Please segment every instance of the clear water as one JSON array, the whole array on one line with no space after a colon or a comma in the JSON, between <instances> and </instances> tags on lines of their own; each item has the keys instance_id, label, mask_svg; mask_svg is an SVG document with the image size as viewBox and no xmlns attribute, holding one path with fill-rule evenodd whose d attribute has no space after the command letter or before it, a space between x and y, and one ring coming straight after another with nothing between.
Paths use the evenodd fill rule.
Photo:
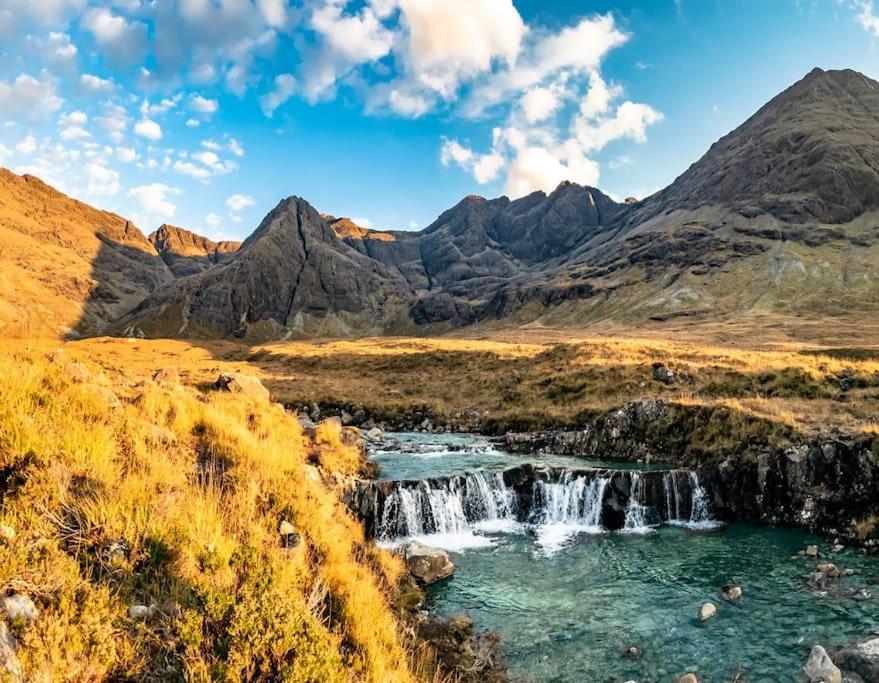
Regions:
<instances>
[{"instance_id":1,"label":"clear water","mask_svg":"<svg viewBox=\"0 0 879 683\"><path fill-rule=\"evenodd\" d=\"M493 547L452 554L457 569L452 578L429 589L439 614L469 613L480 627L499 631L507 663L513 675L534 681L612 681L665 682L692 670L706 683L730 681L736 665L741 665L748 681L795 681L812 643L841 645L865 637L879 625L879 608L875 600L850 596L864 588L872 595L879 579L875 562L847 550L831 560L858 573L842 581L842 595L822 594L808 587L806 579L815 562L791 556L815 538L801 532L735 524L713 533L697 533L674 527L662 527L646 537L623 534L580 535L553 555L542 552L528 535L506 535ZM733 605L719 600L718 588L732 581L745 589L741 602ZM695 617L699 605L709 600L717 604L718 616L702 624ZM630 644L642 649L642 658L631 662L624 652Z\"/></svg>"},{"instance_id":2,"label":"clear water","mask_svg":"<svg viewBox=\"0 0 879 683\"><path fill-rule=\"evenodd\" d=\"M465 434L439 434L402 432L388 434L387 438L398 443L398 447L374 449L370 458L380 465L380 479L423 479L479 470L503 470L525 463L575 468L592 467L605 467L611 469L668 469L666 465L653 463L649 464L623 461L603 461L548 454L514 454L505 451L487 437Z\"/></svg>"},{"instance_id":3,"label":"clear water","mask_svg":"<svg viewBox=\"0 0 879 683\"><path fill-rule=\"evenodd\" d=\"M822 592L809 586L807 580L815 562L795 555L807 545L822 540L800 531L736 524L707 532L665 525L647 534L603 533L580 520L575 525L515 525L511 528L482 530L482 542L471 547L455 538L426 537L421 540L451 549L456 574L429 590L439 615L470 614L479 627L499 631L507 664L516 680L556 682L667 682L688 671L696 672L704 683L727 682L740 665L748 682L798 681L800 669L812 644L841 645L869 636L879 625L879 604L873 596L879 588L879 563L850 550L830 555L829 560L855 572L832 591ZM384 454L385 478L416 478L476 469L478 461L499 470L530 458L481 452L448 451L414 467L408 453ZM718 589L729 582L743 586L745 596L735 606L719 600ZM717 616L702 624L695 617L699 605L712 600L718 608ZM625 654L631 644L641 649L642 656L633 662ZM417 435L425 444L438 441L434 435ZM480 438L457 437L481 446Z\"/></svg>"}]
</instances>

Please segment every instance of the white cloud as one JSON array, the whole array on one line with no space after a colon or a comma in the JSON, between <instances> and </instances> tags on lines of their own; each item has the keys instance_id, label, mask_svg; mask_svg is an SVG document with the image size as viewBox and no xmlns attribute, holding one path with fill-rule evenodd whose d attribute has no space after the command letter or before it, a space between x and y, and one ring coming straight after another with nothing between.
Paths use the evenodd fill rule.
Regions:
<instances>
[{"instance_id":1,"label":"white cloud","mask_svg":"<svg viewBox=\"0 0 879 683\"><path fill-rule=\"evenodd\" d=\"M879 38L879 15L877 15L872 0L853 0L853 7L858 11L857 20L865 31Z\"/></svg>"},{"instance_id":2,"label":"white cloud","mask_svg":"<svg viewBox=\"0 0 879 683\"><path fill-rule=\"evenodd\" d=\"M117 157L121 162L126 163L132 163L137 160L138 156L136 152L133 148L121 147L117 147L115 151Z\"/></svg>"},{"instance_id":3,"label":"white cloud","mask_svg":"<svg viewBox=\"0 0 879 683\"><path fill-rule=\"evenodd\" d=\"M575 134L582 148L587 151L602 150L610 141L626 138L642 143L646 141L646 127L663 120L663 115L648 105L626 101L619 106L614 116L601 119L594 121L582 116L575 121L574 128Z\"/></svg>"},{"instance_id":4,"label":"white cloud","mask_svg":"<svg viewBox=\"0 0 879 683\"><path fill-rule=\"evenodd\" d=\"M27 118L38 118L55 112L62 106L63 100L56 94L55 85L48 77L41 81L27 74L21 74L12 82L0 81L0 114L11 116L21 116Z\"/></svg>"},{"instance_id":5,"label":"white cloud","mask_svg":"<svg viewBox=\"0 0 879 683\"><path fill-rule=\"evenodd\" d=\"M234 138L230 138L228 142L228 150L236 156L240 157L244 156L245 152L244 147Z\"/></svg>"},{"instance_id":6,"label":"white cloud","mask_svg":"<svg viewBox=\"0 0 879 683\"><path fill-rule=\"evenodd\" d=\"M134 130L135 134L153 141L157 141L162 139L162 130L158 123L152 120L145 119L138 122L135 126Z\"/></svg>"},{"instance_id":7,"label":"white cloud","mask_svg":"<svg viewBox=\"0 0 879 683\"><path fill-rule=\"evenodd\" d=\"M494 73L475 88L462 110L465 115L481 115L496 105L507 112L505 123L492 131L491 149L482 153L443 137L440 148L440 160L445 165L454 164L468 172L480 184L490 182L505 174L504 191L511 197L519 197L536 190L550 192L564 180L595 187L600 177L600 165L592 156L614 141L626 139L638 143L645 141L648 127L662 120L662 114L646 104L627 101L617 104L624 92L621 86L607 84L599 73L601 61L610 50L626 41L628 37L616 28L612 15L588 17L555 33L536 31L530 33L516 62ZM579 107L569 106L579 101Z\"/></svg>"},{"instance_id":8,"label":"white cloud","mask_svg":"<svg viewBox=\"0 0 879 683\"><path fill-rule=\"evenodd\" d=\"M526 119L529 123L533 123L544 120L549 117L557 110L561 103L558 95L551 87L533 87L526 92L522 98L521 103Z\"/></svg>"},{"instance_id":9,"label":"white cloud","mask_svg":"<svg viewBox=\"0 0 879 683\"><path fill-rule=\"evenodd\" d=\"M135 200L143 210L154 216L169 219L173 217L176 211L176 205L170 201L169 196L180 195L181 191L177 188L160 183L154 183L135 187L128 191L127 196Z\"/></svg>"},{"instance_id":10,"label":"white cloud","mask_svg":"<svg viewBox=\"0 0 879 683\"><path fill-rule=\"evenodd\" d=\"M26 155L30 155L34 153L37 147L36 140L33 135L26 135L16 146L16 152Z\"/></svg>"},{"instance_id":11,"label":"white cloud","mask_svg":"<svg viewBox=\"0 0 879 683\"><path fill-rule=\"evenodd\" d=\"M211 139L201 140L201 146L209 150L214 151L221 151L223 146Z\"/></svg>"},{"instance_id":12,"label":"white cloud","mask_svg":"<svg viewBox=\"0 0 879 683\"><path fill-rule=\"evenodd\" d=\"M63 129L59 134L59 139L66 141L83 140L91 137L91 134L83 128L79 126L70 126Z\"/></svg>"},{"instance_id":13,"label":"white cloud","mask_svg":"<svg viewBox=\"0 0 879 683\"><path fill-rule=\"evenodd\" d=\"M115 85L111 79L104 79L92 74L82 74L80 78L80 84L83 90L93 93L109 93L115 90Z\"/></svg>"},{"instance_id":14,"label":"white cloud","mask_svg":"<svg viewBox=\"0 0 879 683\"><path fill-rule=\"evenodd\" d=\"M192 153L192 158L201 163L213 172L217 174L222 174L230 172L237 167L234 162L221 160L219 156L214 152L210 151Z\"/></svg>"},{"instance_id":15,"label":"white cloud","mask_svg":"<svg viewBox=\"0 0 879 683\"><path fill-rule=\"evenodd\" d=\"M227 199L226 202L227 207L232 211L237 213L247 208L255 205L255 200L251 196L240 194L234 194Z\"/></svg>"},{"instance_id":16,"label":"white cloud","mask_svg":"<svg viewBox=\"0 0 879 683\"><path fill-rule=\"evenodd\" d=\"M275 77L273 82L274 86L273 90L263 95L258 99L263 112L268 117L272 117L276 109L289 99L295 92L296 84L296 80L289 72Z\"/></svg>"},{"instance_id":17,"label":"white cloud","mask_svg":"<svg viewBox=\"0 0 879 683\"><path fill-rule=\"evenodd\" d=\"M366 229L371 229L374 227L374 223L370 219L361 217L352 217L350 220L356 225Z\"/></svg>"},{"instance_id":18,"label":"white cloud","mask_svg":"<svg viewBox=\"0 0 879 683\"><path fill-rule=\"evenodd\" d=\"M101 163L95 162L86 163L83 169L87 183L87 193L91 195L114 195L118 193L120 188L118 172L105 166Z\"/></svg>"},{"instance_id":19,"label":"white cloud","mask_svg":"<svg viewBox=\"0 0 879 683\"><path fill-rule=\"evenodd\" d=\"M114 63L125 66L136 64L144 58L147 47L148 33L146 24L138 21L130 21L119 15L114 14L108 8L96 7L86 11L82 18L81 23L84 28L92 34L97 45L105 57Z\"/></svg>"},{"instance_id":20,"label":"white cloud","mask_svg":"<svg viewBox=\"0 0 879 683\"><path fill-rule=\"evenodd\" d=\"M148 99L144 99L140 107L141 116L145 118L164 116L170 110L176 108L183 96L181 92L171 97L164 98L157 103L150 103Z\"/></svg>"},{"instance_id":21,"label":"white cloud","mask_svg":"<svg viewBox=\"0 0 879 683\"><path fill-rule=\"evenodd\" d=\"M10 150L1 143L0 144L0 164L4 164L6 160L11 154Z\"/></svg>"},{"instance_id":22,"label":"white cloud","mask_svg":"<svg viewBox=\"0 0 879 683\"><path fill-rule=\"evenodd\" d=\"M222 220L220 216L214 213L209 213L205 218L205 224L212 228L217 228L221 224Z\"/></svg>"},{"instance_id":23,"label":"white cloud","mask_svg":"<svg viewBox=\"0 0 879 683\"><path fill-rule=\"evenodd\" d=\"M191 94L189 101L189 107L194 112L209 118L219 110L219 102L214 99L209 99L197 94Z\"/></svg>"},{"instance_id":24,"label":"white cloud","mask_svg":"<svg viewBox=\"0 0 879 683\"><path fill-rule=\"evenodd\" d=\"M104 111L103 115L96 118L95 122L112 141L118 144L123 142L130 120L129 114L125 108L109 102L104 104Z\"/></svg>"},{"instance_id":25,"label":"white cloud","mask_svg":"<svg viewBox=\"0 0 879 683\"><path fill-rule=\"evenodd\" d=\"M63 126L82 126L86 124L88 120L87 114L79 110L75 110L75 111L63 114L59 118L59 124Z\"/></svg>"},{"instance_id":26,"label":"white cloud","mask_svg":"<svg viewBox=\"0 0 879 683\"><path fill-rule=\"evenodd\" d=\"M196 119L192 118L186 120L185 125L188 127L192 128L197 127L200 125L200 121Z\"/></svg>"},{"instance_id":27,"label":"white cloud","mask_svg":"<svg viewBox=\"0 0 879 683\"><path fill-rule=\"evenodd\" d=\"M46 41L45 50L53 61L64 63L75 59L78 52L77 47L71 43L70 37L67 33L59 32L50 32Z\"/></svg>"},{"instance_id":28,"label":"white cloud","mask_svg":"<svg viewBox=\"0 0 879 683\"><path fill-rule=\"evenodd\" d=\"M177 160L173 165L173 170L178 173L189 176L200 181L207 181L212 175L211 171L203 167L188 161Z\"/></svg>"}]
</instances>

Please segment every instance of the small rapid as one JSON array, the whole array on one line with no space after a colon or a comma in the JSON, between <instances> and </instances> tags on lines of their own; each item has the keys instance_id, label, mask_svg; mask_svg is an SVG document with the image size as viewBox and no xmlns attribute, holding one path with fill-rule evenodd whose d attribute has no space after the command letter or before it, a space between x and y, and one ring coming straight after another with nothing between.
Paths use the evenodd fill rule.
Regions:
<instances>
[{"instance_id":1,"label":"small rapid","mask_svg":"<svg viewBox=\"0 0 879 683\"><path fill-rule=\"evenodd\" d=\"M360 514L372 536L382 544L396 545L412 538L449 550L494 545L500 534L527 533L534 536L537 548L544 553L556 553L577 535L615 532L638 535L652 534L664 523L696 530L712 530L720 525L712 516L710 494L701 484L696 473L683 470L660 472L618 471L522 466L503 471L479 471L432 479L369 482L358 494L352 508Z\"/></svg>"}]
</instances>

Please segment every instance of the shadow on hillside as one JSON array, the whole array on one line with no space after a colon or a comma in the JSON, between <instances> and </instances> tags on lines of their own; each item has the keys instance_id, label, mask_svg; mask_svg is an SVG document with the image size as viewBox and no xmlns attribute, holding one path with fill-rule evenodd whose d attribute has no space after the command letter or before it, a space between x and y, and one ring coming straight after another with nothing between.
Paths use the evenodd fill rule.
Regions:
<instances>
[{"instance_id":1,"label":"shadow on hillside","mask_svg":"<svg viewBox=\"0 0 879 683\"><path fill-rule=\"evenodd\" d=\"M100 247L91 264L90 282L82 287L89 289L78 320L70 328L64 339L69 340L115 333L114 324L124 315L141 303L152 291L173 279L168 268L159 256L133 244L121 242L99 232ZM73 299L78 292L67 292Z\"/></svg>"}]
</instances>

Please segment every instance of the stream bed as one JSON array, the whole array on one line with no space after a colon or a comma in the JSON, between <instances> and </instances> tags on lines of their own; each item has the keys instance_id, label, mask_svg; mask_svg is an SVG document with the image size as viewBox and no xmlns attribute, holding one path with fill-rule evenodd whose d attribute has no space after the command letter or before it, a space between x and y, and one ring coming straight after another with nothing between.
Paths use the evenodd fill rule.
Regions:
<instances>
[{"instance_id":1,"label":"stream bed","mask_svg":"<svg viewBox=\"0 0 879 683\"><path fill-rule=\"evenodd\" d=\"M742 524L720 525L700 517L696 523L655 523L606 533L588 511L579 510L576 519L568 519L570 485L558 488L559 499L543 505L548 511L529 522L489 524L465 533L420 535L421 542L447 548L457 569L452 577L428 588L439 615L470 614L479 628L499 631L508 668L516 680L556 682L667 682L691 670L704 683L730 682L739 670L745 681L798 681L800 667L814 642L837 647L868 636L879 627L879 605L873 595L879 586L879 563L852 550L831 553L822 539L800 531ZM396 444L374 453L384 480L418 479L485 470L491 473L525 462L622 470L620 462L592 462L573 458L506 454L481 437L455 435L395 434ZM852 574L821 589L809 583L816 561L796 554L810 544L818 544L829 560ZM745 592L740 602L731 605L719 599L718 589L726 583L740 584ZM718 615L702 624L695 618L698 607L707 600L716 603ZM626 652L633 645L641 655L632 660ZM582 501L594 494L582 487ZM642 469L637 462L625 466L627 470Z\"/></svg>"}]
</instances>

